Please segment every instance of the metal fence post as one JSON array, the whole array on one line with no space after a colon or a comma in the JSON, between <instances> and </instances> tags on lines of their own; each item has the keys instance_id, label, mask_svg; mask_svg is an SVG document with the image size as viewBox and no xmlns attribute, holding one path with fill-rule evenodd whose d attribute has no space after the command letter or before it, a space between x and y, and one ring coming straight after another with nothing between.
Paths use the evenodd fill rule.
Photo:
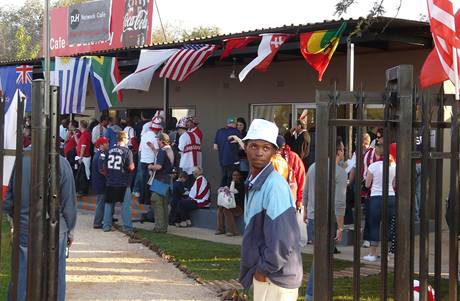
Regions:
<instances>
[{"instance_id":1,"label":"metal fence post","mask_svg":"<svg viewBox=\"0 0 460 301\"><path fill-rule=\"evenodd\" d=\"M317 110L316 114L317 120L316 134L315 169L315 218L315 231L314 254L313 264L314 266L314 301L328 301L332 300L332 292L329 287L330 279L329 272L331 268L330 255L329 256L331 238L329 219L325 218L329 215L330 207L330 203L328 199L329 193L328 193L330 184L328 180L329 143L325 143L325 141L330 141L329 121L330 113L330 106L328 102L320 99L319 91L317 91L316 98Z\"/></svg>"},{"instance_id":2,"label":"metal fence post","mask_svg":"<svg viewBox=\"0 0 460 301\"><path fill-rule=\"evenodd\" d=\"M411 300L412 294L412 279L410 261L408 259L412 257L411 250L411 219L407 219L407 213L411 211L411 175L411 161L407 158L411 158L412 144L407 142L412 141L413 99L413 67L409 65L400 65L386 71L386 77L389 84L394 86L399 98L399 129L397 137L397 175L396 184L398 191L396 206L396 234L395 274L394 287L395 285L394 300Z\"/></svg>"},{"instance_id":3,"label":"metal fence post","mask_svg":"<svg viewBox=\"0 0 460 301\"><path fill-rule=\"evenodd\" d=\"M18 298L18 285L19 267L20 223L20 218L22 203L22 193L23 149L22 133L24 112L25 98L18 96L17 117L17 132L16 143L15 160L14 183L14 207L13 226L14 230L13 235L12 269L12 300L16 301Z\"/></svg>"},{"instance_id":4,"label":"metal fence post","mask_svg":"<svg viewBox=\"0 0 460 301\"><path fill-rule=\"evenodd\" d=\"M32 103L32 157L30 169L30 181L29 220L29 234L27 272L27 301L44 300L44 279L46 279L45 258L46 244L45 221L46 217L45 206L45 201L48 196L48 185L49 177L48 152L47 117L45 113L44 92L44 80L34 80L32 84L32 96L34 100Z\"/></svg>"},{"instance_id":5,"label":"metal fence post","mask_svg":"<svg viewBox=\"0 0 460 301\"><path fill-rule=\"evenodd\" d=\"M49 213L49 219L47 224L48 228L48 238L49 238L47 263L48 269L48 274L46 288L46 292L47 300L57 300L58 294L58 279L59 247L59 214L60 210L59 195L60 170L59 165L59 143L58 106L59 102L58 95L58 88L53 86L51 90L50 119L50 132L49 151L50 173L50 187L48 213Z\"/></svg>"}]
</instances>

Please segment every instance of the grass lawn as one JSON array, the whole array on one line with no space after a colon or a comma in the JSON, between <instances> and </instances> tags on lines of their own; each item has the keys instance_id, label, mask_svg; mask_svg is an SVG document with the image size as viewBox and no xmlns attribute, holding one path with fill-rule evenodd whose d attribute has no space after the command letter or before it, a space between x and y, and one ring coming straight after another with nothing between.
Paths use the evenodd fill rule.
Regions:
<instances>
[{"instance_id":1,"label":"grass lawn","mask_svg":"<svg viewBox=\"0 0 460 301\"><path fill-rule=\"evenodd\" d=\"M10 276L11 249L10 240L10 228L9 223L5 221L5 216L3 222L1 229L2 233L2 239L0 249L1 249L0 268L0 300L7 300L7 293Z\"/></svg>"},{"instance_id":2,"label":"grass lawn","mask_svg":"<svg viewBox=\"0 0 460 301\"><path fill-rule=\"evenodd\" d=\"M213 242L189 238L170 234L159 234L144 230L139 230L138 234L142 238L151 241L153 245L159 248L166 254L175 258L181 265L185 267L196 276L206 281L238 279L239 274L240 256L240 246ZM379 289L380 279L378 275L361 278L361 300L371 301L375 300L379 300ZM351 278L334 279L334 300L353 300L352 292L353 282ZM334 270L342 270L352 266L351 262L336 259L334 262ZM302 254L304 270L308 272L312 261L312 255ZM443 296L447 296L447 281L443 279L442 286ZM298 300L302 300L305 293L305 282L299 291L299 296ZM392 287L392 274L389 275L389 286ZM430 283L434 283L431 279Z\"/></svg>"}]
</instances>

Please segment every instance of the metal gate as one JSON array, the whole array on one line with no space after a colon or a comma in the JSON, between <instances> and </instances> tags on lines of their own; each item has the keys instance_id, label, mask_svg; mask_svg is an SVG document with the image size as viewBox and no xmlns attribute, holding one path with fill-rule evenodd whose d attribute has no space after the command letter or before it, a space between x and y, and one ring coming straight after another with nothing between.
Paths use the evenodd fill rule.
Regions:
<instances>
[{"instance_id":1,"label":"metal gate","mask_svg":"<svg viewBox=\"0 0 460 301\"><path fill-rule=\"evenodd\" d=\"M58 110L58 98L57 88L53 87L49 98L45 96L45 80L33 80L32 88L31 137L32 151L23 151L23 137L25 97L19 97L18 102L16 127L17 131L16 146L14 150L4 148L5 109L6 101L2 94L0 100L0 180L4 178L4 156L15 156L13 199L13 206L14 212L9 226L5 221L5 216L3 211L4 195L0 193L0 202L2 210L0 214L0 246L6 240L11 240L11 300L18 300L18 293L20 261L20 245L24 246L24 242L20 243L20 222L22 203L23 157L31 156L29 197L29 214L27 252L26 300L57 300L57 295L59 220L59 206L58 185L59 181L58 122L57 116ZM2 237L2 228L11 226L13 230L11 237ZM0 262L5 259L5 254L0 254ZM8 274L6 270L1 272Z\"/></svg>"},{"instance_id":2,"label":"metal gate","mask_svg":"<svg viewBox=\"0 0 460 301\"><path fill-rule=\"evenodd\" d=\"M333 253L334 247L333 234L335 166L327 161L335 159L337 129L353 127L356 132L356 172L354 190L353 283L353 300L360 300L361 274L361 233L362 225L361 188L363 161L362 150L362 134L366 127L373 126L384 128L383 199L381 208L382 220L380 229L381 245L380 288L379 293L381 301L390 298L400 301L413 300L413 279L420 280L420 300L427 301L427 284L434 288L436 300L458 300L458 290L459 180L459 151L458 106L452 95L419 93L414 85L413 68L409 65L400 65L386 71L386 83L384 92L370 92L362 90L357 92L338 91L335 87L332 91L316 91L317 116L316 137L321 141L329 141L329 143L316 143L315 225L314 266L319 268L314 270L314 300L328 301L333 299ZM394 266L393 287L388 284L390 275L387 258L388 248L388 213L389 147L391 142L396 142L397 149L396 162L396 246ZM448 183L451 197L450 207L447 213L452 222L448 232L448 246L443 248L443 205L446 195L442 190L443 183ZM416 161L421 162L420 179L421 183L420 222L415 224ZM384 106L384 118L380 120L370 120L364 118L365 105L378 104ZM356 116L353 120L337 118L337 109L341 106L352 106ZM441 273L448 273L448 295L441 295ZM421 151L415 150L415 135L421 133L422 143ZM446 270L442 271L442 259L445 255L449 258ZM451 109L451 122L444 122L444 114ZM434 225L434 239L430 239L430 223ZM419 243L415 245L416 230L419 234ZM450 131L452 139L442 139ZM430 259L429 255L434 249L434 256ZM450 148L444 144L450 140ZM443 163L448 163L447 168L443 168ZM420 260L415 262L416 254Z\"/></svg>"}]
</instances>

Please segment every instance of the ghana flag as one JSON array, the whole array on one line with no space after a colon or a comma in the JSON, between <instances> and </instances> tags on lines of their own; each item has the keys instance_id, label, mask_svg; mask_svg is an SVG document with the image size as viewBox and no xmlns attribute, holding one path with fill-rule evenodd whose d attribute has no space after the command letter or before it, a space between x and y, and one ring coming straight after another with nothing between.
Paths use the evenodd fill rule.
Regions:
<instances>
[{"instance_id":1,"label":"ghana flag","mask_svg":"<svg viewBox=\"0 0 460 301\"><path fill-rule=\"evenodd\" d=\"M98 105L100 111L106 110L111 107L116 106L122 101L122 95L121 91L116 92L112 92L114 88L120 81L120 76L117 59L115 57L95 56L91 56L91 64L90 75L93 87L96 97Z\"/></svg>"},{"instance_id":2,"label":"ghana flag","mask_svg":"<svg viewBox=\"0 0 460 301\"><path fill-rule=\"evenodd\" d=\"M326 30L304 33L300 34L300 50L305 59L314 69L318 71L318 80L321 81L324 73L338 45L341 36L345 29L347 24L344 21L339 28L334 30Z\"/></svg>"}]
</instances>

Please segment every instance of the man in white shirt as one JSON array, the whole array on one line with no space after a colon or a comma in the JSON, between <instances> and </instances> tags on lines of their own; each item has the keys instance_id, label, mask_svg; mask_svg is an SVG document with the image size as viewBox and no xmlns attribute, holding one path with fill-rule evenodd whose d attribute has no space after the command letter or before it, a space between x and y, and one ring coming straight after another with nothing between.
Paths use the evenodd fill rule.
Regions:
<instances>
[{"instance_id":1,"label":"man in white shirt","mask_svg":"<svg viewBox=\"0 0 460 301\"><path fill-rule=\"evenodd\" d=\"M194 167L200 167L201 169L202 164L201 141L200 137L194 132L187 131L186 118L184 117L179 120L177 127L180 135L178 144L178 148L181 156L180 159L179 167L188 174L190 175L193 173Z\"/></svg>"},{"instance_id":2,"label":"man in white shirt","mask_svg":"<svg viewBox=\"0 0 460 301\"><path fill-rule=\"evenodd\" d=\"M156 155L159 149L158 137L161 133L163 129L162 124L162 119L159 117L154 117L151 122L150 129L144 133L141 137L141 141L139 146L140 158L140 170L142 174L142 188L140 194L139 203L150 204L150 190L147 184L150 176L148 169L148 164L155 164Z\"/></svg>"},{"instance_id":3,"label":"man in white shirt","mask_svg":"<svg viewBox=\"0 0 460 301\"><path fill-rule=\"evenodd\" d=\"M104 115L103 114L100 118L100 120L99 124L94 127L91 134L91 142L95 145L97 140L101 137L103 136L104 132L106 129L108 122L108 116Z\"/></svg>"}]
</instances>

